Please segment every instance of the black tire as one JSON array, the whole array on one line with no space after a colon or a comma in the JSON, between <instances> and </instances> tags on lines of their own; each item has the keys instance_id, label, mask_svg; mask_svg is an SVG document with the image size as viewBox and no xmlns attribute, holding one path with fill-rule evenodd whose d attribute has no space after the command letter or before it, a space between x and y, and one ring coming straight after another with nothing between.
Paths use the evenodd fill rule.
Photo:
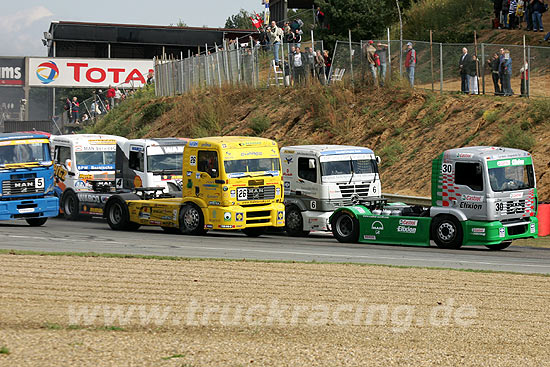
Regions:
<instances>
[{"instance_id":1,"label":"black tire","mask_svg":"<svg viewBox=\"0 0 550 367\"><path fill-rule=\"evenodd\" d=\"M45 224L48 218L29 218L25 221L32 227L37 227L41 226Z\"/></svg>"},{"instance_id":2,"label":"black tire","mask_svg":"<svg viewBox=\"0 0 550 367\"><path fill-rule=\"evenodd\" d=\"M179 234L180 232L179 228L173 227L169 227L161 226L161 227L165 233L172 234Z\"/></svg>"},{"instance_id":3,"label":"black tire","mask_svg":"<svg viewBox=\"0 0 550 367\"><path fill-rule=\"evenodd\" d=\"M62 204L62 208L64 213L64 217L69 220L77 220L79 217L79 201L77 196L75 192L71 190L68 190L63 193L61 202Z\"/></svg>"},{"instance_id":4,"label":"black tire","mask_svg":"<svg viewBox=\"0 0 550 367\"><path fill-rule=\"evenodd\" d=\"M463 236L463 231L460 222L453 216L438 216L433 219L431 226L431 237L439 248L450 249L458 249L462 246Z\"/></svg>"},{"instance_id":5,"label":"black tire","mask_svg":"<svg viewBox=\"0 0 550 367\"><path fill-rule=\"evenodd\" d=\"M139 224L130 222L128 207L124 201L118 198L116 198L108 202L105 208L105 217L110 227L114 230L133 230L139 228Z\"/></svg>"},{"instance_id":6,"label":"black tire","mask_svg":"<svg viewBox=\"0 0 550 367\"><path fill-rule=\"evenodd\" d=\"M249 237L258 237L264 234L265 232L265 227L248 227L250 228L245 228L241 230L243 233Z\"/></svg>"},{"instance_id":7,"label":"black tire","mask_svg":"<svg viewBox=\"0 0 550 367\"><path fill-rule=\"evenodd\" d=\"M351 213L347 211L340 211L334 215L331 221L332 232L334 236L339 242L344 243L354 243L358 242L359 236L359 222L355 216Z\"/></svg>"},{"instance_id":8,"label":"black tire","mask_svg":"<svg viewBox=\"0 0 550 367\"><path fill-rule=\"evenodd\" d=\"M191 203L183 205L180 211L179 220L180 221L179 225L180 233L184 234L193 235L203 235L207 232L204 228L204 217L201 209L197 206Z\"/></svg>"},{"instance_id":9,"label":"black tire","mask_svg":"<svg viewBox=\"0 0 550 367\"><path fill-rule=\"evenodd\" d=\"M285 222L285 229L288 235L294 237L298 237L307 236L311 231L303 231L303 218L300 210L295 206L291 206L286 209Z\"/></svg>"},{"instance_id":10,"label":"black tire","mask_svg":"<svg viewBox=\"0 0 550 367\"><path fill-rule=\"evenodd\" d=\"M504 241L499 244L493 245L486 245L486 246L488 249L496 251L505 249L511 245L512 241Z\"/></svg>"}]
</instances>

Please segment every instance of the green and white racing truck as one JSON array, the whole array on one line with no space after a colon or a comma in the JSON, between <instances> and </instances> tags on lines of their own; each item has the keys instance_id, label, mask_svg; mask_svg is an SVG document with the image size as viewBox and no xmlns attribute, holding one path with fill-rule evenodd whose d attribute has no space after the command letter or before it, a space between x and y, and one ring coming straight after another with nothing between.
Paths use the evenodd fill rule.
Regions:
<instances>
[{"instance_id":1,"label":"green and white racing truck","mask_svg":"<svg viewBox=\"0 0 550 367\"><path fill-rule=\"evenodd\" d=\"M427 208L396 203L389 204L383 199L372 199L357 205L340 208L331 216L332 232L340 242L355 242L425 246L429 246L432 239L438 247L457 249L464 245L482 245L494 250L500 250L509 246L514 239L534 238L538 237L537 202L537 193L532 156L526 151L515 149L495 147L464 147L446 151L432 161L432 206Z\"/></svg>"},{"instance_id":2,"label":"green and white racing truck","mask_svg":"<svg viewBox=\"0 0 550 367\"><path fill-rule=\"evenodd\" d=\"M379 158L375 156L373 151L365 147L336 145L305 145L284 147L281 150L281 156L285 195L285 207L286 215L285 228L287 233L292 236L305 236L311 231L330 231L330 224L329 219L335 209L340 207L357 203L364 199L381 196L380 179L378 169Z\"/></svg>"}]
</instances>

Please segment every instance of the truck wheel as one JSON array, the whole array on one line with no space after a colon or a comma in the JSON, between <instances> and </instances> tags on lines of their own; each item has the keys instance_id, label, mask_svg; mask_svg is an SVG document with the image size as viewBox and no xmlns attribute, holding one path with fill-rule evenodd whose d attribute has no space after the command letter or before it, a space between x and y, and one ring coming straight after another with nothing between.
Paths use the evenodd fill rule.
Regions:
<instances>
[{"instance_id":1,"label":"truck wheel","mask_svg":"<svg viewBox=\"0 0 550 367\"><path fill-rule=\"evenodd\" d=\"M431 227L431 237L439 248L450 249L458 249L462 246L463 234L462 227L459 221L455 217L449 216L439 216L433 219Z\"/></svg>"},{"instance_id":2,"label":"truck wheel","mask_svg":"<svg viewBox=\"0 0 550 367\"><path fill-rule=\"evenodd\" d=\"M69 220L77 220L79 215L79 201L77 195L71 190L65 192L62 196L62 206L64 213L64 217Z\"/></svg>"},{"instance_id":3,"label":"truck wheel","mask_svg":"<svg viewBox=\"0 0 550 367\"><path fill-rule=\"evenodd\" d=\"M258 237L265 233L265 228L263 227L248 227L250 228L245 228L241 230L243 233L249 237Z\"/></svg>"},{"instance_id":4,"label":"truck wheel","mask_svg":"<svg viewBox=\"0 0 550 367\"><path fill-rule=\"evenodd\" d=\"M341 211L336 213L331 222L332 232L334 236L339 242L344 243L354 243L358 241L359 235L359 222L356 217L352 214L346 211Z\"/></svg>"},{"instance_id":5,"label":"truck wheel","mask_svg":"<svg viewBox=\"0 0 550 367\"><path fill-rule=\"evenodd\" d=\"M46 222L48 218L30 218L25 221L32 227L37 227L41 226L46 223Z\"/></svg>"},{"instance_id":6,"label":"truck wheel","mask_svg":"<svg viewBox=\"0 0 550 367\"><path fill-rule=\"evenodd\" d=\"M486 245L486 246L488 249L496 251L505 249L511 245L512 241L504 241L499 244L493 245Z\"/></svg>"},{"instance_id":7,"label":"truck wheel","mask_svg":"<svg viewBox=\"0 0 550 367\"><path fill-rule=\"evenodd\" d=\"M126 203L119 199L115 199L105 208L106 212L106 220L110 227L114 230L134 230L139 228L139 224L130 222L128 209Z\"/></svg>"},{"instance_id":8,"label":"truck wheel","mask_svg":"<svg viewBox=\"0 0 550 367\"><path fill-rule=\"evenodd\" d=\"M186 204L181 208L179 217L180 223L180 231L182 234L199 235L203 235L207 232L204 228L204 217L201 209L193 204Z\"/></svg>"},{"instance_id":9,"label":"truck wheel","mask_svg":"<svg viewBox=\"0 0 550 367\"><path fill-rule=\"evenodd\" d=\"M288 235L293 237L306 236L309 234L309 231L303 231L303 218L301 213L299 209L295 206L290 206L286 211L285 225L285 229Z\"/></svg>"}]
</instances>

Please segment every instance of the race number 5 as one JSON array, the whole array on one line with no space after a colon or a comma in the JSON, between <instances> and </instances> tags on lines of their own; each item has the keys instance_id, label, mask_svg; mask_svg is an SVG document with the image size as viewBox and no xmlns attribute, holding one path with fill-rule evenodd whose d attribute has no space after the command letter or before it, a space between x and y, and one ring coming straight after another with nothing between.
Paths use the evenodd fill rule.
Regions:
<instances>
[{"instance_id":1,"label":"race number 5","mask_svg":"<svg viewBox=\"0 0 550 367\"><path fill-rule=\"evenodd\" d=\"M441 172L444 174L448 174L452 173L452 164L450 163L443 163L442 166Z\"/></svg>"},{"instance_id":2,"label":"race number 5","mask_svg":"<svg viewBox=\"0 0 550 367\"><path fill-rule=\"evenodd\" d=\"M35 187L36 189L40 189L44 188L44 178L42 177L38 178L35 178Z\"/></svg>"}]
</instances>

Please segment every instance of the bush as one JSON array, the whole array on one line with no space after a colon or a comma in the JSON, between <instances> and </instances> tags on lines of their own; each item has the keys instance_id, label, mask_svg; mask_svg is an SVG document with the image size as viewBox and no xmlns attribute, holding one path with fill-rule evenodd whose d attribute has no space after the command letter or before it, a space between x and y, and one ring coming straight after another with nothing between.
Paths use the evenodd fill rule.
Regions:
<instances>
[{"instance_id":1,"label":"bush","mask_svg":"<svg viewBox=\"0 0 550 367\"><path fill-rule=\"evenodd\" d=\"M544 123L550 120L550 100L545 98L543 99L535 99L531 100L528 108L529 114L532 120L535 125L539 124Z\"/></svg>"},{"instance_id":2,"label":"bush","mask_svg":"<svg viewBox=\"0 0 550 367\"><path fill-rule=\"evenodd\" d=\"M254 116L256 117L252 117L250 122L248 126L252 129L257 136L259 136L269 128L271 124L269 117L265 116Z\"/></svg>"},{"instance_id":3,"label":"bush","mask_svg":"<svg viewBox=\"0 0 550 367\"><path fill-rule=\"evenodd\" d=\"M512 125L504 130L503 134L498 141L497 145L504 147L515 148L530 151L533 147L535 143L535 139L529 131L525 131L521 129L519 125Z\"/></svg>"},{"instance_id":4,"label":"bush","mask_svg":"<svg viewBox=\"0 0 550 367\"><path fill-rule=\"evenodd\" d=\"M400 142L395 140L391 140L380 152L381 160L382 167L389 167L396 163L399 160L400 156L403 152L403 148Z\"/></svg>"},{"instance_id":5,"label":"bush","mask_svg":"<svg viewBox=\"0 0 550 367\"><path fill-rule=\"evenodd\" d=\"M488 122L491 123L495 122L499 117L499 112L496 110L485 110L487 111L483 112L483 119Z\"/></svg>"}]
</instances>

